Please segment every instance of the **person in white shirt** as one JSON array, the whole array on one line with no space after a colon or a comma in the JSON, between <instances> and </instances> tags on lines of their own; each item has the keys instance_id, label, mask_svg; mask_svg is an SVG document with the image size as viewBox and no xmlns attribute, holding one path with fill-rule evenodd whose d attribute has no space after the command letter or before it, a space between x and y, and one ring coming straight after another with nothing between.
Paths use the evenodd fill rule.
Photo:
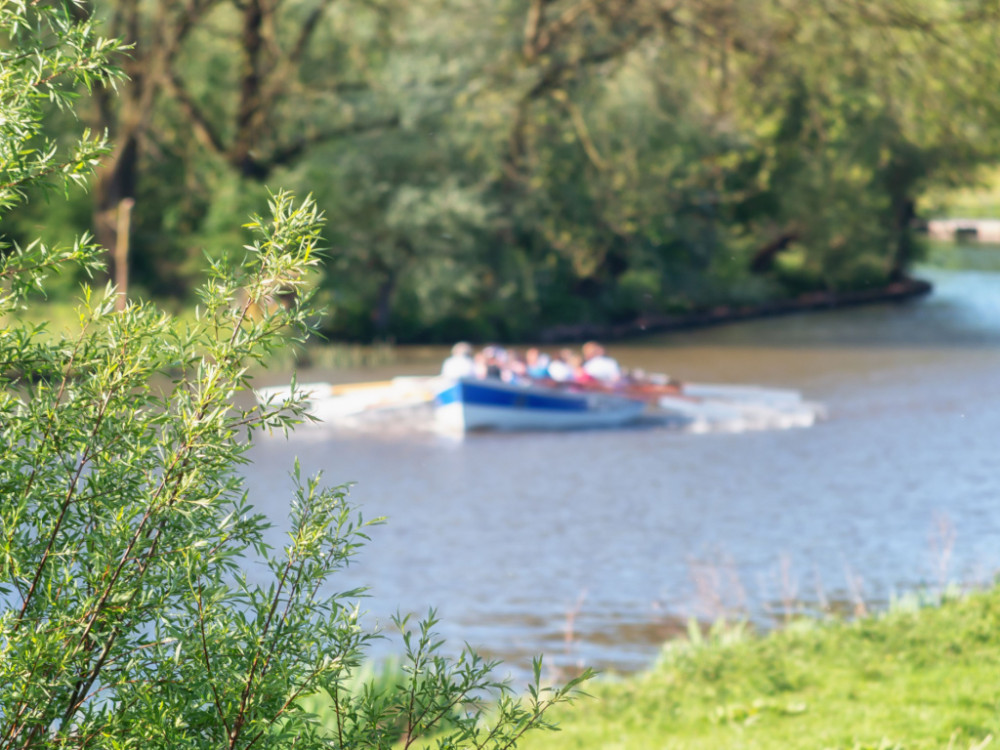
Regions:
<instances>
[{"instance_id":1,"label":"person in white shirt","mask_svg":"<svg viewBox=\"0 0 1000 750\"><path fill-rule=\"evenodd\" d=\"M446 378L453 379L464 377L471 377L475 376L475 364L472 355L472 349L471 345L465 342L458 342L452 348L450 356L444 360L441 370L441 376Z\"/></svg>"},{"instance_id":2,"label":"person in white shirt","mask_svg":"<svg viewBox=\"0 0 1000 750\"><path fill-rule=\"evenodd\" d=\"M617 361L606 355L604 348L596 342L591 341L584 344L582 349L584 358L583 369L589 376L603 383L615 383L622 379L622 371Z\"/></svg>"},{"instance_id":3,"label":"person in white shirt","mask_svg":"<svg viewBox=\"0 0 1000 750\"><path fill-rule=\"evenodd\" d=\"M560 351L556 357L552 358L547 367L547 377L558 383L567 383L573 380L574 370L569 361L573 353L565 349Z\"/></svg>"}]
</instances>

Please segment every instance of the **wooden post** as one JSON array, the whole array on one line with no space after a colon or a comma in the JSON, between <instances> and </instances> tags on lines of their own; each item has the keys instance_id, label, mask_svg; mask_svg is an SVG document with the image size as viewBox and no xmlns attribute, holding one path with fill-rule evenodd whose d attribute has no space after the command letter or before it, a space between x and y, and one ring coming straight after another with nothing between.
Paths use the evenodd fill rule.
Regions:
<instances>
[{"instance_id":1,"label":"wooden post","mask_svg":"<svg viewBox=\"0 0 1000 750\"><path fill-rule=\"evenodd\" d=\"M130 214L135 201L131 198L125 198L119 204L117 214L117 233L115 251L115 283L117 291L116 306L116 311L123 311L127 305L128 283L128 264L130 221Z\"/></svg>"}]
</instances>

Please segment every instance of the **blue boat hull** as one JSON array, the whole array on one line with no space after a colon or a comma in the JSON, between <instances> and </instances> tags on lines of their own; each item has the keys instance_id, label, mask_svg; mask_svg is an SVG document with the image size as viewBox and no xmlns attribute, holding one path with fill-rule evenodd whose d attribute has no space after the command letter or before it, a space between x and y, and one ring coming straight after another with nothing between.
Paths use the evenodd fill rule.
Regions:
<instances>
[{"instance_id":1,"label":"blue boat hull","mask_svg":"<svg viewBox=\"0 0 1000 750\"><path fill-rule=\"evenodd\" d=\"M439 392L436 398L436 417L440 426L455 431L486 430L559 430L617 426L637 420L645 408L644 402L611 394L577 391L533 385L510 384L494 379L463 378Z\"/></svg>"}]
</instances>

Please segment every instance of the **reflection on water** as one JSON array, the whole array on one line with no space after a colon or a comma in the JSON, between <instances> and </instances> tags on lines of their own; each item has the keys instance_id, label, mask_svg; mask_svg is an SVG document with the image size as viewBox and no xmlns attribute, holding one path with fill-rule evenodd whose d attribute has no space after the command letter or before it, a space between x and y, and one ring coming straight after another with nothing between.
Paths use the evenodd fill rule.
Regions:
<instances>
[{"instance_id":1,"label":"reflection on water","mask_svg":"<svg viewBox=\"0 0 1000 750\"><path fill-rule=\"evenodd\" d=\"M486 434L459 442L427 434L344 434L323 428L263 440L254 450L250 479L252 498L280 524L285 516L286 474L296 454L307 471L324 470L329 481L357 481L352 496L368 516L388 515L340 586L372 585L366 608L383 623L396 608L419 613L438 606L443 634L524 667L541 650L563 667L582 663L628 671L652 663L662 640L681 631L689 616L712 618L725 612L746 611L758 626L767 627L804 603L811 611L880 605L897 593L951 579L986 583L1000 564L1000 485L994 438L1000 430L1000 273L977 270L931 270L937 290L932 297L912 303L775 319L646 339L612 347L623 362L689 379L791 387L828 406L829 420L813 428L696 436L667 429L616 430L559 434ZM429 372L436 362L430 358L410 370Z\"/></svg>"},{"instance_id":2,"label":"reflection on water","mask_svg":"<svg viewBox=\"0 0 1000 750\"><path fill-rule=\"evenodd\" d=\"M933 269L942 269L962 271L977 271L1000 272L1000 245L986 242L957 243L949 242L933 241L929 243L927 257L927 267Z\"/></svg>"}]
</instances>

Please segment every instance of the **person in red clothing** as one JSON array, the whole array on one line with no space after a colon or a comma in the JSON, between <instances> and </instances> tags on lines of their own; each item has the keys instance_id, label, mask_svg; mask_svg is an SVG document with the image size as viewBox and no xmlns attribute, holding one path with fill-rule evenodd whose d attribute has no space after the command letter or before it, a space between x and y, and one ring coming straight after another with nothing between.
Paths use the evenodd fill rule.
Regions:
<instances>
[{"instance_id":1,"label":"person in red clothing","mask_svg":"<svg viewBox=\"0 0 1000 750\"><path fill-rule=\"evenodd\" d=\"M597 379L587 371L584 360L579 354L571 354L570 359L568 363L572 370L573 374L572 381L577 384L586 385L597 383Z\"/></svg>"}]
</instances>

